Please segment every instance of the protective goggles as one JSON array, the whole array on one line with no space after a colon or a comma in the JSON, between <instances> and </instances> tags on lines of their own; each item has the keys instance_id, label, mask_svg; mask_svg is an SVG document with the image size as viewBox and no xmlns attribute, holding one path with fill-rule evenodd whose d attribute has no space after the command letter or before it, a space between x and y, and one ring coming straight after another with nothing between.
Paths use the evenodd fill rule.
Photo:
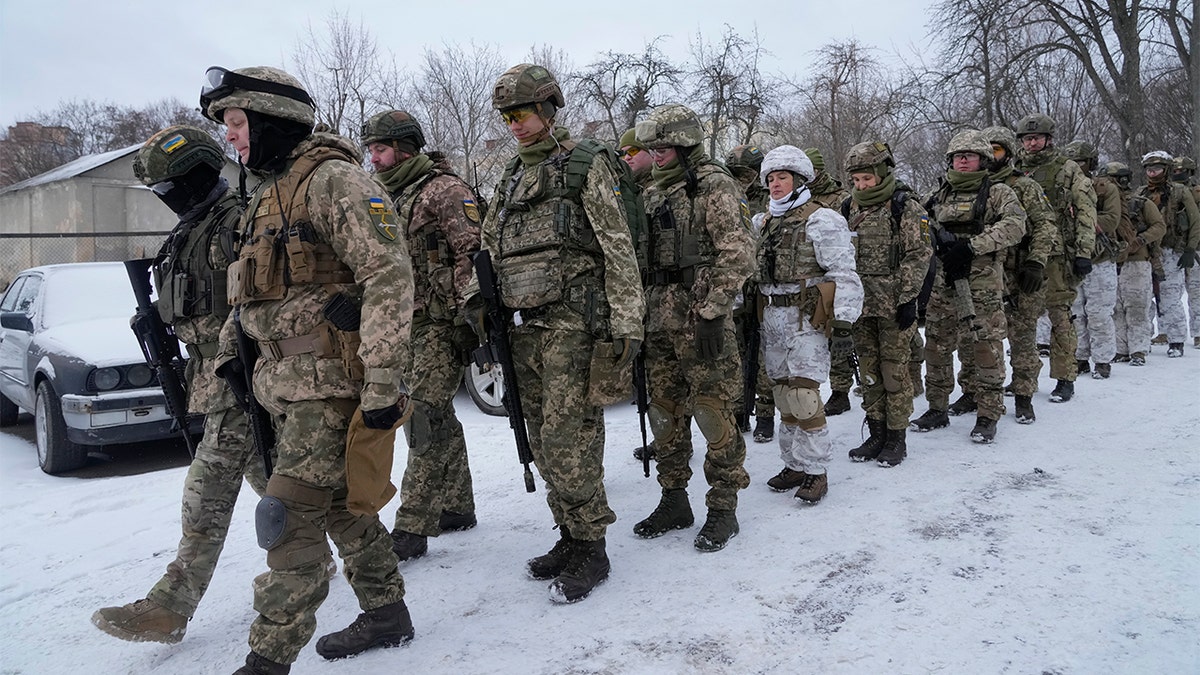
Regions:
<instances>
[{"instance_id":1,"label":"protective goggles","mask_svg":"<svg viewBox=\"0 0 1200 675\"><path fill-rule=\"evenodd\" d=\"M530 117L534 115L536 111L531 107L522 107L499 112L500 116L506 125L510 125L516 123L522 123Z\"/></svg>"},{"instance_id":2,"label":"protective goggles","mask_svg":"<svg viewBox=\"0 0 1200 675\"><path fill-rule=\"evenodd\" d=\"M166 180L148 186L156 195L163 196L167 194L174 189L176 185L174 181L170 180Z\"/></svg>"},{"instance_id":3,"label":"protective goggles","mask_svg":"<svg viewBox=\"0 0 1200 675\"><path fill-rule=\"evenodd\" d=\"M631 146L629 146L622 151L622 156L631 158L636 156L643 151L639 148Z\"/></svg>"},{"instance_id":4,"label":"protective goggles","mask_svg":"<svg viewBox=\"0 0 1200 675\"><path fill-rule=\"evenodd\" d=\"M207 117L207 111L211 103L226 97L236 90L252 91L282 96L305 104L315 109L315 105L308 93L302 89L289 85L267 81L235 73L220 67L210 67L206 72L200 95L201 112Z\"/></svg>"}]
</instances>

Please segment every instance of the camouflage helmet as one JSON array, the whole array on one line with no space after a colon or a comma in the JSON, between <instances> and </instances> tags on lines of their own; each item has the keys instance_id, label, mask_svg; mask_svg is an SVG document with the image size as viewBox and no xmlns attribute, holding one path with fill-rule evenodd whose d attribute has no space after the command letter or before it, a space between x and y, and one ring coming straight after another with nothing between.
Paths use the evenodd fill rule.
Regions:
<instances>
[{"instance_id":1,"label":"camouflage helmet","mask_svg":"<svg viewBox=\"0 0 1200 675\"><path fill-rule=\"evenodd\" d=\"M217 67L208 68L200 98L201 110L205 117L216 122L222 122L224 110L231 108L249 110L302 124L311 128L315 122L315 105L299 80L282 70L272 67L260 66L243 68L232 71Z\"/></svg>"},{"instance_id":2,"label":"camouflage helmet","mask_svg":"<svg viewBox=\"0 0 1200 675\"><path fill-rule=\"evenodd\" d=\"M179 125L169 127L152 135L138 151L133 161L134 174L144 185L152 185L187 174L198 165L204 164L219 172L224 165L225 157L219 145L209 134L195 127Z\"/></svg>"},{"instance_id":3,"label":"camouflage helmet","mask_svg":"<svg viewBox=\"0 0 1200 675\"><path fill-rule=\"evenodd\" d=\"M815 180L816 173L811 160L805 152L794 146L784 145L775 148L765 155L760 170L760 180L763 187L767 187L769 174L778 171L788 171L798 175L806 183Z\"/></svg>"},{"instance_id":4,"label":"camouflage helmet","mask_svg":"<svg viewBox=\"0 0 1200 675\"><path fill-rule=\"evenodd\" d=\"M1064 154L1070 159L1082 165L1086 162L1094 163L1098 161L1098 150L1091 144L1082 140L1074 140L1063 148Z\"/></svg>"},{"instance_id":5,"label":"camouflage helmet","mask_svg":"<svg viewBox=\"0 0 1200 675\"><path fill-rule=\"evenodd\" d=\"M757 173L762 165L764 156L760 148L755 145L745 144L736 146L728 153L725 161L726 167L732 170L736 168L745 168L750 169Z\"/></svg>"},{"instance_id":6,"label":"camouflage helmet","mask_svg":"<svg viewBox=\"0 0 1200 675\"><path fill-rule=\"evenodd\" d=\"M984 129L982 132L990 144L1000 145L1005 148L1006 153L1008 157L1015 157L1019 145L1016 136L1012 130L1003 126L993 126Z\"/></svg>"},{"instance_id":7,"label":"camouflage helmet","mask_svg":"<svg viewBox=\"0 0 1200 675\"><path fill-rule=\"evenodd\" d=\"M500 111L548 102L557 108L565 108L565 100L556 79L549 70L541 66L524 63L510 68L499 77L494 86L492 96L493 108Z\"/></svg>"},{"instance_id":8,"label":"camouflage helmet","mask_svg":"<svg viewBox=\"0 0 1200 675\"><path fill-rule=\"evenodd\" d=\"M1185 156L1180 156L1173 159L1173 173L1176 175L1190 176L1194 174L1196 170L1196 163L1192 158Z\"/></svg>"},{"instance_id":9,"label":"camouflage helmet","mask_svg":"<svg viewBox=\"0 0 1200 675\"><path fill-rule=\"evenodd\" d=\"M815 172L819 173L825 170L825 164L823 156L821 152L818 148L806 148L804 151L811 161Z\"/></svg>"},{"instance_id":10,"label":"camouflage helmet","mask_svg":"<svg viewBox=\"0 0 1200 675\"><path fill-rule=\"evenodd\" d=\"M636 124L636 138L649 148L688 147L699 145L704 142L704 128L697 114L686 106L679 104L666 104L654 108L645 119Z\"/></svg>"},{"instance_id":11,"label":"camouflage helmet","mask_svg":"<svg viewBox=\"0 0 1200 675\"><path fill-rule=\"evenodd\" d=\"M642 150L646 149L645 145L636 140L636 128L630 128L623 133L617 143L617 149L619 150L626 147L633 147Z\"/></svg>"},{"instance_id":12,"label":"camouflage helmet","mask_svg":"<svg viewBox=\"0 0 1200 675\"><path fill-rule=\"evenodd\" d=\"M1148 167L1154 165L1162 165L1169 168L1173 165L1174 159L1170 154L1160 150L1147 152L1142 158L1141 163L1143 167Z\"/></svg>"},{"instance_id":13,"label":"camouflage helmet","mask_svg":"<svg viewBox=\"0 0 1200 675\"><path fill-rule=\"evenodd\" d=\"M874 171L877 166L894 167L895 161L890 147L887 143L879 141L857 143L846 154L844 164L846 173Z\"/></svg>"},{"instance_id":14,"label":"camouflage helmet","mask_svg":"<svg viewBox=\"0 0 1200 675\"><path fill-rule=\"evenodd\" d=\"M1126 164L1114 161L1110 161L1103 166L1098 173L1099 176L1105 176L1115 178L1128 178L1132 176L1132 171Z\"/></svg>"},{"instance_id":15,"label":"camouflage helmet","mask_svg":"<svg viewBox=\"0 0 1200 675\"><path fill-rule=\"evenodd\" d=\"M411 114L400 110L389 110L372 115L361 127L361 143L365 146L373 143L394 140L411 147L414 152L420 150L426 142L419 124Z\"/></svg>"},{"instance_id":16,"label":"camouflage helmet","mask_svg":"<svg viewBox=\"0 0 1200 675\"><path fill-rule=\"evenodd\" d=\"M1017 138L1032 134L1042 134L1053 137L1055 129L1055 121L1047 115L1040 113L1035 113L1023 117L1017 124L1014 130Z\"/></svg>"},{"instance_id":17,"label":"camouflage helmet","mask_svg":"<svg viewBox=\"0 0 1200 675\"><path fill-rule=\"evenodd\" d=\"M966 152L978 154L985 161L991 160L994 156L991 143L982 132L970 129L958 133L951 139L947 147L946 154L947 160L951 159L954 154Z\"/></svg>"}]
</instances>

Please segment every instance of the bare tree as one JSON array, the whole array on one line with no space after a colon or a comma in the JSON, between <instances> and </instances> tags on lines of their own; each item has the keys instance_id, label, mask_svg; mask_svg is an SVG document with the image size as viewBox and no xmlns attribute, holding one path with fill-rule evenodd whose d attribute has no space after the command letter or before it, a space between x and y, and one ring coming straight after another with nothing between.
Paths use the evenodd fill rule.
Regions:
<instances>
[{"instance_id":1,"label":"bare tree","mask_svg":"<svg viewBox=\"0 0 1200 675\"><path fill-rule=\"evenodd\" d=\"M717 156L718 140L723 137L729 124L735 95L741 85L743 58L749 43L726 24L719 42L707 42L699 31L690 43L692 66L689 76L693 84L693 97L701 108L701 116L706 117L710 128L709 145L708 149L710 156Z\"/></svg>"},{"instance_id":2,"label":"bare tree","mask_svg":"<svg viewBox=\"0 0 1200 675\"><path fill-rule=\"evenodd\" d=\"M583 99L589 113L603 120L608 135L615 140L627 129L633 126L639 113L657 104L656 96L661 90L678 86L682 71L668 60L658 47L659 38L647 43L640 54L625 53L609 51L574 76L575 89Z\"/></svg>"}]
</instances>

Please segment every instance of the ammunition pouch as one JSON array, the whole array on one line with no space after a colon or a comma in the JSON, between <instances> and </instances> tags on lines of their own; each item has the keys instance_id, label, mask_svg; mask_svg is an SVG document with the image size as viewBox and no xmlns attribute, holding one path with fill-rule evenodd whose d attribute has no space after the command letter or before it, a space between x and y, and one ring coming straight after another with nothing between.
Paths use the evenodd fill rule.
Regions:
<instances>
[{"instance_id":1,"label":"ammunition pouch","mask_svg":"<svg viewBox=\"0 0 1200 675\"><path fill-rule=\"evenodd\" d=\"M588 404L599 407L609 405L628 400L633 386L631 363L620 369L615 367L618 360L613 341L595 341L589 367L588 392Z\"/></svg>"}]
</instances>

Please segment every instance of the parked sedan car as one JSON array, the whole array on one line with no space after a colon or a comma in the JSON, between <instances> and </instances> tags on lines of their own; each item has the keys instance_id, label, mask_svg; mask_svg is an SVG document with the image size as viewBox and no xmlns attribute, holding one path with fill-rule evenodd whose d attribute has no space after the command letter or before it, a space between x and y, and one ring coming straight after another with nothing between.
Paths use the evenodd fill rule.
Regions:
<instances>
[{"instance_id":1,"label":"parked sedan car","mask_svg":"<svg viewBox=\"0 0 1200 675\"><path fill-rule=\"evenodd\" d=\"M24 270L13 280L0 301L0 426L15 425L20 409L34 414L37 455L42 470L53 475L83 466L90 447L108 444L140 442L177 436L153 371L147 365L129 323L137 304L122 262L51 265ZM198 420L193 420L192 431L199 431Z\"/></svg>"}]
</instances>

